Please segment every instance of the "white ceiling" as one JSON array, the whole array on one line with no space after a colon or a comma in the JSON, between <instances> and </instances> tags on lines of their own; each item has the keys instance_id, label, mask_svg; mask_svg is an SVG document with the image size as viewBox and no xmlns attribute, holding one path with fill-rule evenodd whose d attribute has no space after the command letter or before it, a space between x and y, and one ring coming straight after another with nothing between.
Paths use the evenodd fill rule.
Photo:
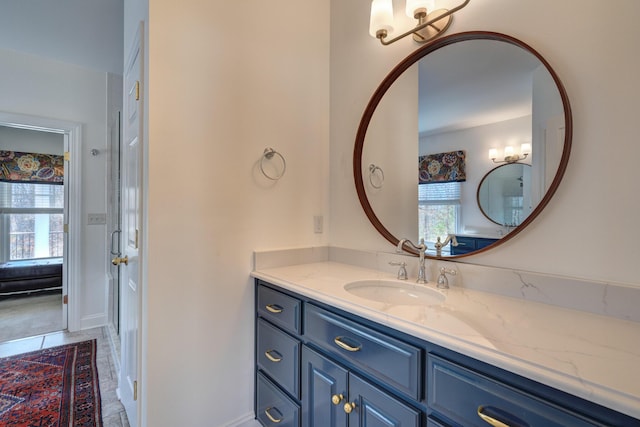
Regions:
<instances>
[{"instance_id":1,"label":"white ceiling","mask_svg":"<svg viewBox=\"0 0 640 427\"><path fill-rule=\"evenodd\" d=\"M0 48L17 51L61 61L100 71L122 74L123 66L123 0L0 0Z\"/></svg>"},{"instance_id":2,"label":"white ceiling","mask_svg":"<svg viewBox=\"0 0 640 427\"><path fill-rule=\"evenodd\" d=\"M534 55L519 47L501 42L486 40L472 40L447 46L431 53L419 62L420 83L419 88L419 123L421 135L425 135L482 125L530 115L532 110L532 79L533 71L542 64Z\"/></svg>"}]
</instances>

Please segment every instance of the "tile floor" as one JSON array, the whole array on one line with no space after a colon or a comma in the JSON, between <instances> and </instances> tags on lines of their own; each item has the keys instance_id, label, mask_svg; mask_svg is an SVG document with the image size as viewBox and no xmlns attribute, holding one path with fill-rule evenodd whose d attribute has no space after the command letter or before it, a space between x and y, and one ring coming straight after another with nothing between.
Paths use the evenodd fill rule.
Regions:
<instances>
[{"instance_id":1,"label":"tile floor","mask_svg":"<svg viewBox=\"0 0 640 427\"><path fill-rule=\"evenodd\" d=\"M102 403L103 427L130 427L122 405L116 396L117 380L117 370L113 360L110 342L110 333L107 326L78 332L58 332L39 336L0 343L0 357L8 356L74 342L97 338L97 363Z\"/></svg>"}]
</instances>

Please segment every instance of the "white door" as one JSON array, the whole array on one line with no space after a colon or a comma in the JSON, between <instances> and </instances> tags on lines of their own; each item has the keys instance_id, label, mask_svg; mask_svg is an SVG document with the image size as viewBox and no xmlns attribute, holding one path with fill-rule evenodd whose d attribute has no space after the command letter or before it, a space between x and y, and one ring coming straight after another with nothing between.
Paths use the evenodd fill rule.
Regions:
<instances>
[{"instance_id":1,"label":"white door","mask_svg":"<svg viewBox=\"0 0 640 427\"><path fill-rule=\"evenodd\" d=\"M138 384L140 369L140 324L139 317L141 302L140 280L141 276L140 263L141 207L142 133L142 101L141 97L142 65L142 29L140 28L126 65L124 80L125 90L123 126L122 171L121 191L122 211L122 243L121 256L114 259L114 264L120 264L121 308L120 312L121 366L119 385L120 398L125 408L130 426L138 426Z\"/></svg>"}]
</instances>

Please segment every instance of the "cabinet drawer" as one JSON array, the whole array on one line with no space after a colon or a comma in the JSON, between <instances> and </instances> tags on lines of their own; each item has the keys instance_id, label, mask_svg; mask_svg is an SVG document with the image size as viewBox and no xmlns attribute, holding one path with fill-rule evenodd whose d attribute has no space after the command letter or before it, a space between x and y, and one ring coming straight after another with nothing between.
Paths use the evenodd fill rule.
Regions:
<instances>
[{"instance_id":1,"label":"cabinet drawer","mask_svg":"<svg viewBox=\"0 0 640 427\"><path fill-rule=\"evenodd\" d=\"M299 341L291 337L287 334L260 318L258 322L256 358L258 364L267 374L295 397L299 399L299 375L300 345Z\"/></svg>"},{"instance_id":2,"label":"cabinet drawer","mask_svg":"<svg viewBox=\"0 0 640 427\"><path fill-rule=\"evenodd\" d=\"M258 311L259 315L270 320L273 323L296 334L300 334L301 316L301 301L265 286L258 285L257 297Z\"/></svg>"},{"instance_id":3,"label":"cabinet drawer","mask_svg":"<svg viewBox=\"0 0 640 427\"><path fill-rule=\"evenodd\" d=\"M259 372L257 378L256 418L265 426L292 427L298 427L300 424L300 408L294 401L289 398Z\"/></svg>"},{"instance_id":4,"label":"cabinet drawer","mask_svg":"<svg viewBox=\"0 0 640 427\"><path fill-rule=\"evenodd\" d=\"M594 422L544 400L453 363L429 353L428 358L427 380L428 386L427 393L430 410L429 419L436 425L435 421L439 421L443 425L473 427L471 426L484 427L489 426L488 421L483 420L479 412L502 423L493 425L502 425L528 427L540 426L551 427L571 426L578 427L600 425Z\"/></svg>"},{"instance_id":5,"label":"cabinet drawer","mask_svg":"<svg viewBox=\"0 0 640 427\"><path fill-rule=\"evenodd\" d=\"M420 374L421 370L421 350L397 339L369 328L360 324L312 305L306 305L305 310L305 336L312 342L329 352L364 369L369 374L377 378L381 381L417 400L420 400L421 390Z\"/></svg>"}]
</instances>

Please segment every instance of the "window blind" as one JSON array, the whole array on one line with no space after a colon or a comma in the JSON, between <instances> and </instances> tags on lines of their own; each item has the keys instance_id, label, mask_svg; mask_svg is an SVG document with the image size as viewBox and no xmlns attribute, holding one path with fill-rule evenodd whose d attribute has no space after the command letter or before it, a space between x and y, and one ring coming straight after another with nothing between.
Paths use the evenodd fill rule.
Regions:
<instances>
[{"instance_id":1,"label":"window blind","mask_svg":"<svg viewBox=\"0 0 640 427\"><path fill-rule=\"evenodd\" d=\"M0 182L0 213L59 213L63 212L64 204L64 187L60 185Z\"/></svg>"},{"instance_id":2,"label":"window blind","mask_svg":"<svg viewBox=\"0 0 640 427\"><path fill-rule=\"evenodd\" d=\"M419 203L433 205L459 205L461 197L461 182L447 182L445 183L441 183L419 184L418 195Z\"/></svg>"}]
</instances>

